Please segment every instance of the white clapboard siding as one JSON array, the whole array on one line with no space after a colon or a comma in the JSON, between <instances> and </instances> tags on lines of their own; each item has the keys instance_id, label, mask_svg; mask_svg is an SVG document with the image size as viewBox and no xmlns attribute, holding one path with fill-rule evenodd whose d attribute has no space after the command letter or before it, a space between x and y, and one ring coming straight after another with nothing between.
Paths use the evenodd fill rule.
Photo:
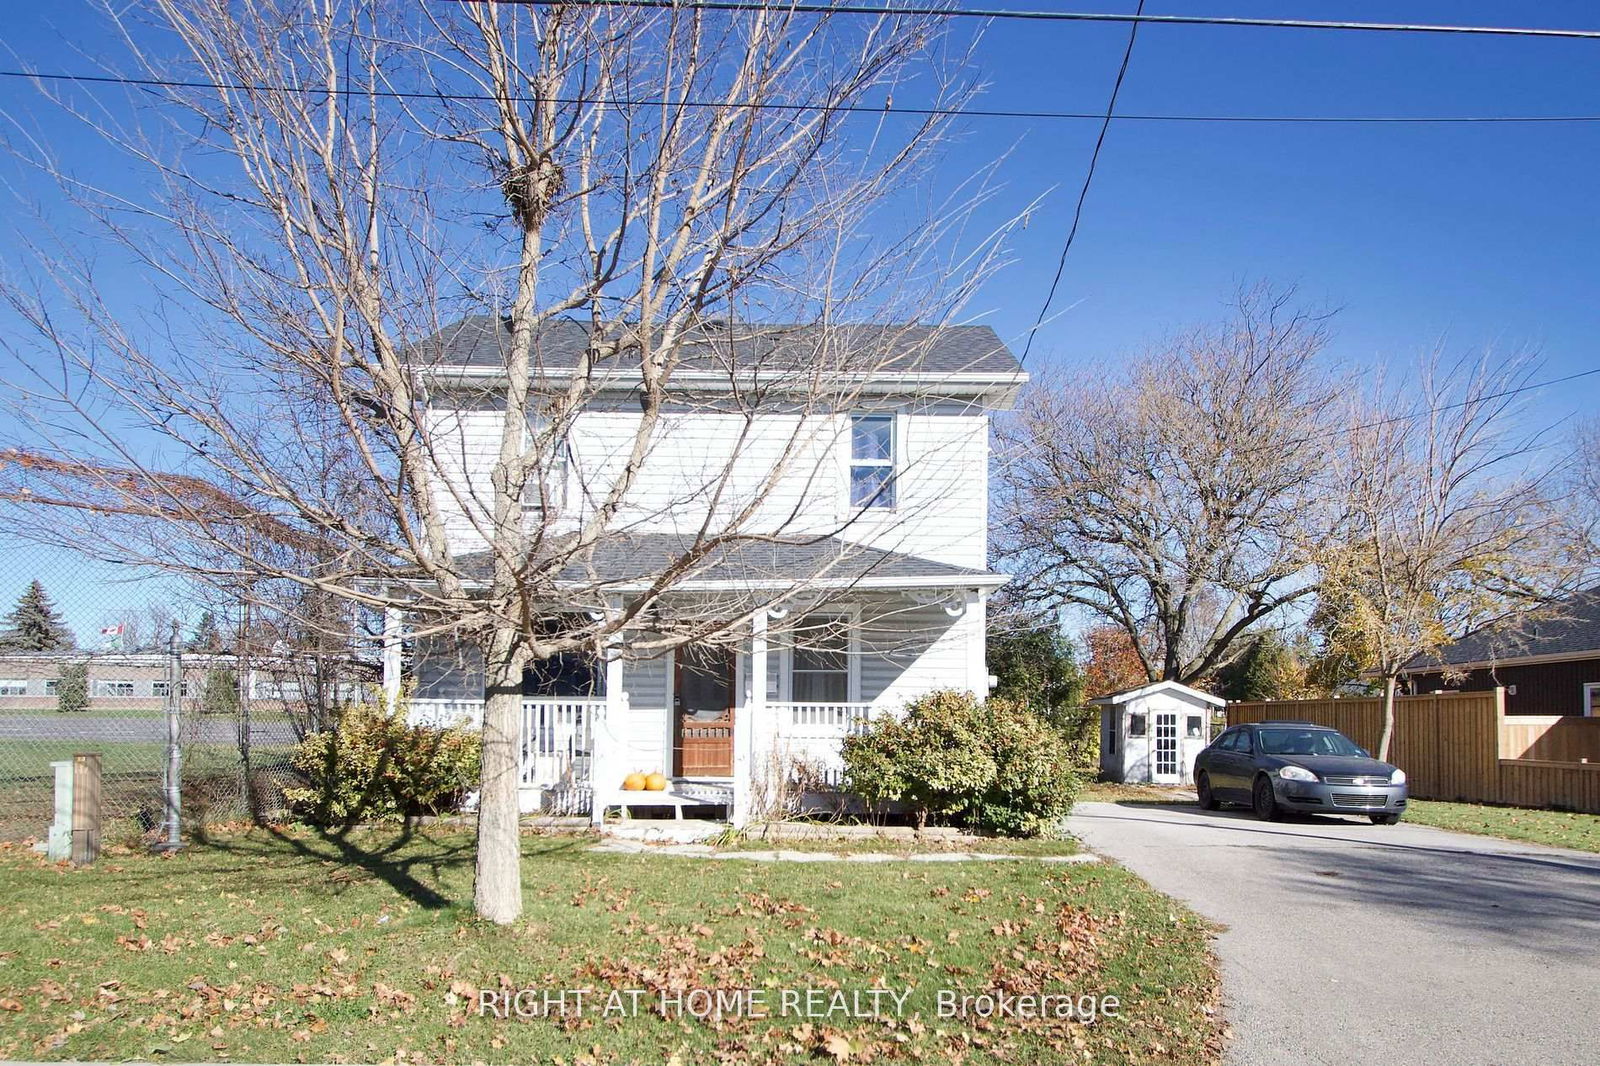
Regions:
<instances>
[{"instance_id":1,"label":"white clapboard siding","mask_svg":"<svg viewBox=\"0 0 1600 1066\"><path fill-rule=\"evenodd\" d=\"M986 692L986 677L974 677L974 641L980 646L984 636L982 610L969 610L953 618L942 607L905 604L886 598L863 607L859 644L860 698L880 706L898 707L927 692L945 688Z\"/></svg>"},{"instance_id":2,"label":"white clapboard siding","mask_svg":"<svg viewBox=\"0 0 1600 1066\"><path fill-rule=\"evenodd\" d=\"M836 531L844 540L980 569L986 559L987 416L976 407L922 405L897 414L897 507L857 514L848 504L849 424L847 415L763 414L748 423L744 416L702 411L666 415L644 467L617 518L616 525L688 533L698 529L715 500L719 527L738 519L741 531L798 535ZM491 497L490 474L499 450L501 414L489 409L436 410L430 416L429 426L442 477L434 495L458 551L481 544ZM579 416L569 434L569 467L559 495L565 498L556 525L579 520L614 484L628 458L640 415L622 410L592 410Z\"/></svg>"}]
</instances>

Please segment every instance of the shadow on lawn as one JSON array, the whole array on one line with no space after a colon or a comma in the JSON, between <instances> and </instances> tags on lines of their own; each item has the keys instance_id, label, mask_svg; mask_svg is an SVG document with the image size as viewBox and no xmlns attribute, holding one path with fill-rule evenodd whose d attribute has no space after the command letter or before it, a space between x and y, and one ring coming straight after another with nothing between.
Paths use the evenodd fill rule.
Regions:
<instances>
[{"instance_id":1,"label":"shadow on lawn","mask_svg":"<svg viewBox=\"0 0 1600 1066\"><path fill-rule=\"evenodd\" d=\"M402 897L426 909L442 909L465 904L470 900L450 897L439 890L451 872L459 870L470 874L476 850L472 834L458 831L438 834L407 824L396 828L392 835L371 828L351 827L336 829L287 829L275 826L263 827L243 836L212 836L198 832L194 843L222 854L255 857L293 857L356 869L386 884ZM588 841L575 837L535 837L523 839L523 856L537 855L546 858L575 850ZM330 876L330 884L343 885L353 879Z\"/></svg>"}]
</instances>

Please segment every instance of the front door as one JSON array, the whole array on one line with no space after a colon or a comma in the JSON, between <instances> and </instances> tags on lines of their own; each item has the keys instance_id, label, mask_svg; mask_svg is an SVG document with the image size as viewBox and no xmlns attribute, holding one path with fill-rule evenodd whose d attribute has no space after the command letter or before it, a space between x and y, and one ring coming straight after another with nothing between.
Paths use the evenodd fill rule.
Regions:
<instances>
[{"instance_id":1,"label":"front door","mask_svg":"<svg viewBox=\"0 0 1600 1066\"><path fill-rule=\"evenodd\" d=\"M1175 782L1179 780L1179 756L1178 715L1174 713L1157 713L1153 716L1154 722L1153 767L1152 782Z\"/></svg>"},{"instance_id":2,"label":"front door","mask_svg":"<svg viewBox=\"0 0 1600 1066\"><path fill-rule=\"evenodd\" d=\"M684 777L729 777L733 775L734 654L731 648L687 645L675 652L674 710L676 725L674 744L674 775Z\"/></svg>"}]
</instances>

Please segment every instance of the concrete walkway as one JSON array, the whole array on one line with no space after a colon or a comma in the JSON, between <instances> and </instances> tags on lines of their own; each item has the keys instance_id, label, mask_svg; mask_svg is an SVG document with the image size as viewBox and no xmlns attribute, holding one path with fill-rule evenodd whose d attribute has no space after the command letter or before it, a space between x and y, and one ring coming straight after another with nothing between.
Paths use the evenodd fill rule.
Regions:
<instances>
[{"instance_id":1,"label":"concrete walkway","mask_svg":"<svg viewBox=\"0 0 1600 1066\"><path fill-rule=\"evenodd\" d=\"M1332 816L1265 824L1240 811L1202 813L1197 807L1086 803L1078 805L1067 828L1090 848L1122 863L1157 887L1225 926L1217 941L1233 1043L1228 1060L1234 1066L1374 1063L1383 1066L1459 1066L1517 1064L1576 1066L1600 1062L1600 856L1404 824L1387 827Z\"/></svg>"},{"instance_id":2,"label":"concrete walkway","mask_svg":"<svg viewBox=\"0 0 1600 1066\"><path fill-rule=\"evenodd\" d=\"M1047 856L980 852L931 852L904 854L868 852L843 852L783 850L719 850L710 845L687 843L651 844L626 839L610 839L586 849L593 853L643 854L673 857L762 862L862 862L866 863L899 862L943 863L979 861L1030 861L1050 863L1084 863L1097 861L1098 857L1089 853Z\"/></svg>"}]
</instances>

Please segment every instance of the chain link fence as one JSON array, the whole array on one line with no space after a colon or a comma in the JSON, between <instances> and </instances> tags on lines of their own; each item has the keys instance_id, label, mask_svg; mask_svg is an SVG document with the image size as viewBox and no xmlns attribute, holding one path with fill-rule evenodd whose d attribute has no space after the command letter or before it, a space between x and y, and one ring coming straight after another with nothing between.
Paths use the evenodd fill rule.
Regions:
<instances>
[{"instance_id":1,"label":"chain link fence","mask_svg":"<svg viewBox=\"0 0 1600 1066\"><path fill-rule=\"evenodd\" d=\"M181 791L181 832L188 835L215 823L275 820L285 815L284 790L304 783L292 760L297 745L310 733L335 726L342 708L370 693L377 667L361 658L354 637L332 654L326 642L294 641L260 605L181 588L170 581L106 580L108 567L64 555L0 542L0 780L0 840L44 839L54 816L54 763L87 752L101 756L102 838L109 843L154 844L167 832L167 784L175 741Z\"/></svg>"}]
</instances>

